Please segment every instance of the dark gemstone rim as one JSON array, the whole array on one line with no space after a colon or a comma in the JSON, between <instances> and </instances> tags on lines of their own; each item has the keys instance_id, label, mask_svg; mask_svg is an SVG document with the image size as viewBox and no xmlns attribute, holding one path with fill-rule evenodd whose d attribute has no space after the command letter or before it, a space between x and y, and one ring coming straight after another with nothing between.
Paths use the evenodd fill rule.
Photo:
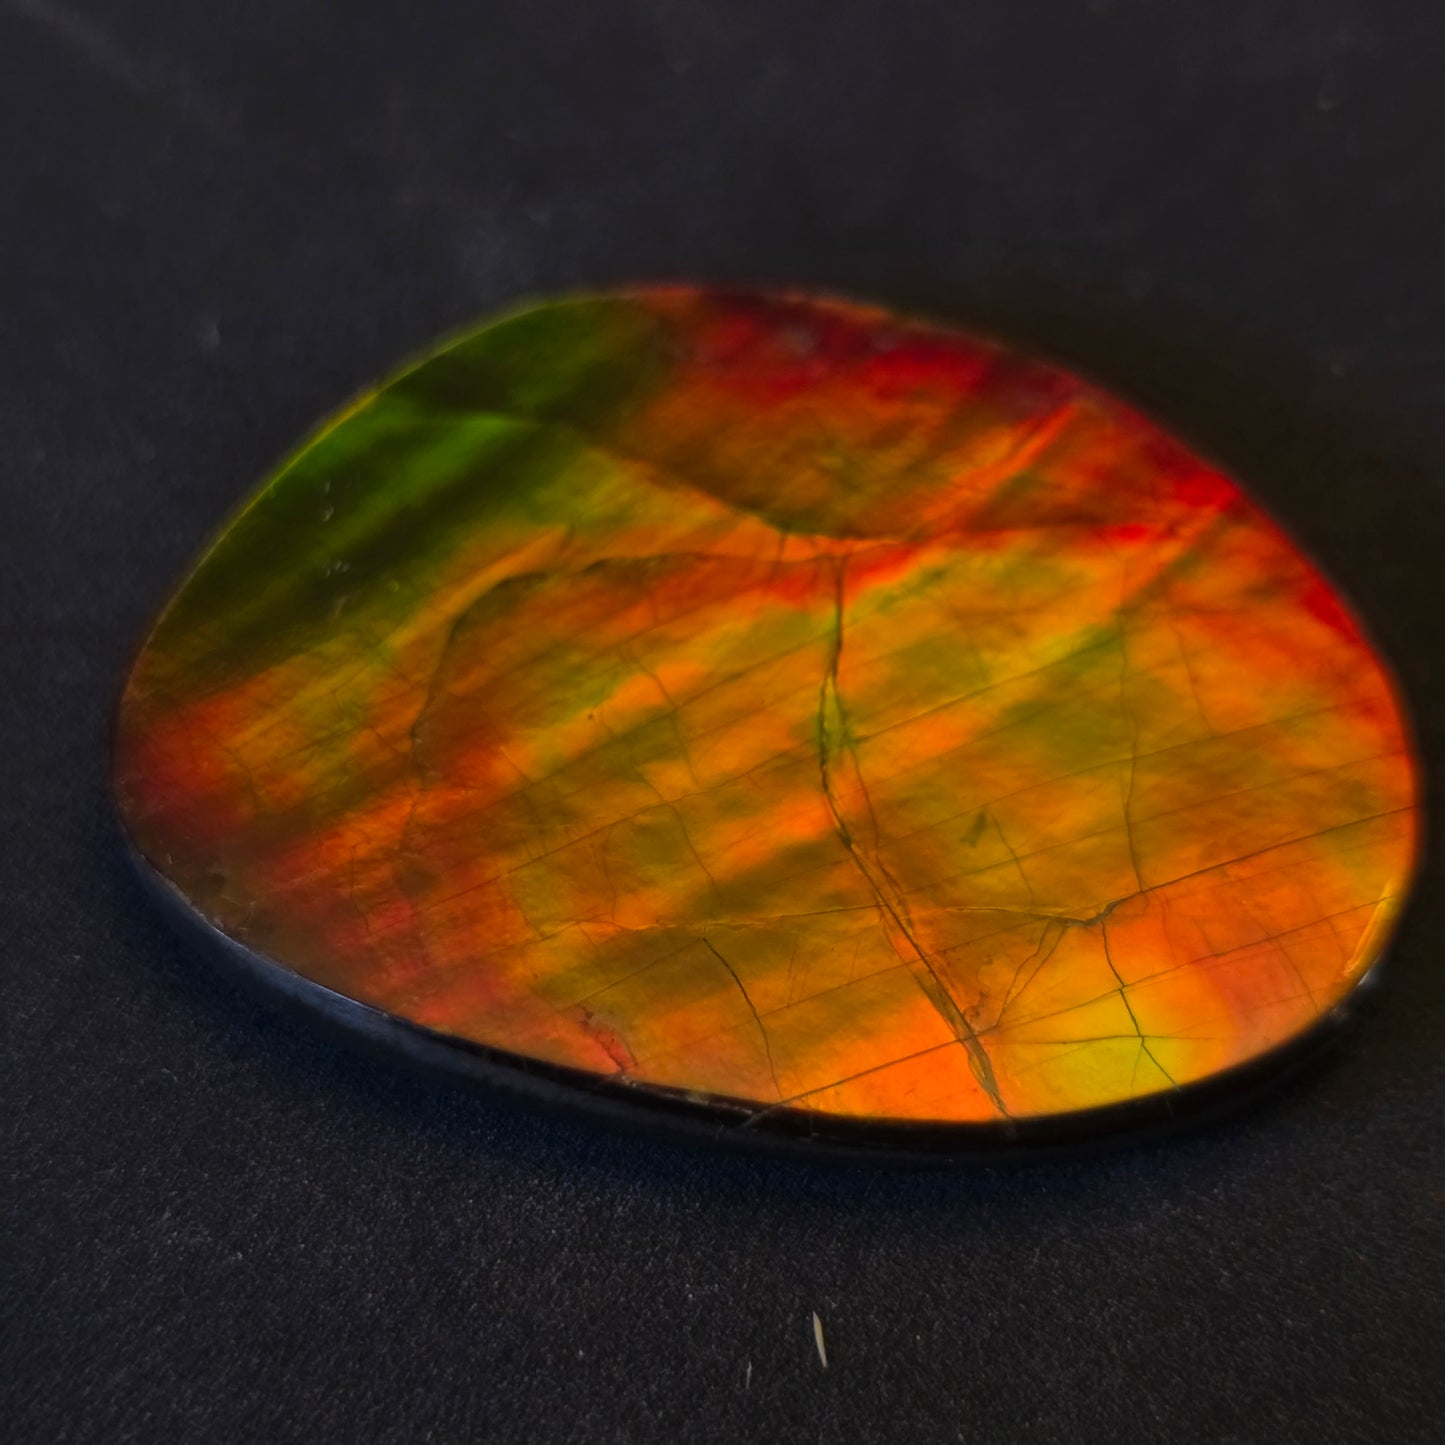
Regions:
<instances>
[{"instance_id":1,"label":"dark gemstone rim","mask_svg":"<svg viewBox=\"0 0 1445 1445\"><path fill-rule=\"evenodd\" d=\"M1189 1132L1262 1101L1334 1052L1379 984L1384 954L1360 977L1349 995L1300 1034L1239 1065L1193 1083L1120 1103L1059 1114L974 1123L852 1118L787 1107L761 1108L746 1101L630 1082L538 1061L437 1031L358 1001L311 980L216 928L137 848L118 808L115 815L125 854L142 885L173 927L257 996L371 1053L451 1082L470 1085L546 1112L564 1112L677 1143L712 1144L828 1162L882 1166L976 1165L993 1166L1060 1159L1136 1147Z\"/></svg>"}]
</instances>

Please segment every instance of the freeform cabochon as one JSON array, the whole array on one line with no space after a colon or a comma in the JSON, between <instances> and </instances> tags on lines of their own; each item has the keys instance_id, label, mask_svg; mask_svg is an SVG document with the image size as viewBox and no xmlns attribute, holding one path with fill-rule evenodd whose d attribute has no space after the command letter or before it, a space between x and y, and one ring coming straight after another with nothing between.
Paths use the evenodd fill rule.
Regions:
<instances>
[{"instance_id":1,"label":"freeform cabochon","mask_svg":"<svg viewBox=\"0 0 1445 1445\"><path fill-rule=\"evenodd\" d=\"M541 304L467 334L359 401L310 440L234 517L166 607L128 677L116 727L115 784L130 840L171 897L286 990L438 1062L609 1108L705 1122L721 1135L926 1153L1029 1146L1156 1118L1287 1057L1338 1013L1384 947L1413 864L1416 776L1387 673L1328 581L1234 484L1125 406L1066 373L969 336L833 300L667 287Z\"/></svg>"}]
</instances>

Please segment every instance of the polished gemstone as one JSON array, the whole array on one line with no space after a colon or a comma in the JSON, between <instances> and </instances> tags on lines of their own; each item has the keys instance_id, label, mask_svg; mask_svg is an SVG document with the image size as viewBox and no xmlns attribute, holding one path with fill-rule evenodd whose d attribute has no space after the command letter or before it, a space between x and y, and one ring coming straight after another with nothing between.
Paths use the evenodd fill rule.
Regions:
<instances>
[{"instance_id":1,"label":"polished gemstone","mask_svg":"<svg viewBox=\"0 0 1445 1445\"><path fill-rule=\"evenodd\" d=\"M1236 485L1124 406L1066 373L965 335L839 302L668 288L542 304L468 334L357 402L313 437L236 515L166 607L131 673L119 714L115 776L135 848L195 913L295 990L303 979L406 1025L425 1047L607 1099L677 1110L747 1133L938 1145L1046 1137L1051 1126L1102 1128L1142 1101L1167 1109L1288 1051L1333 1018L1382 950L1413 864L1415 775L1391 682L1338 594Z\"/></svg>"}]
</instances>

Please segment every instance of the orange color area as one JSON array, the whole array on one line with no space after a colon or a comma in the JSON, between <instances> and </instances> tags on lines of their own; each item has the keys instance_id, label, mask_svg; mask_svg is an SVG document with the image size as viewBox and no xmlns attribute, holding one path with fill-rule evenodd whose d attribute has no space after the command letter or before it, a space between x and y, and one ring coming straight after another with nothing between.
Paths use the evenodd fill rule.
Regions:
<instances>
[{"instance_id":1,"label":"orange color area","mask_svg":"<svg viewBox=\"0 0 1445 1445\"><path fill-rule=\"evenodd\" d=\"M1133 414L1071 378L977 342L850 307L671 291L630 301L661 361L609 411L581 396L528 424L551 450L518 452L494 512L444 530L431 550L336 568L332 533L277 564L326 593L310 626L248 622L243 566L227 611L228 533L181 592L128 687L119 731L118 782L128 824L147 858L222 929L308 978L429 1027L509 1053L670 1089L850 1117L960 1123L1064 1114L1198 1082L1294 1039L1344 998L1381 949L1413 863L1414 776L1389 682L1337 596L1280 532L1225 480ZM478 407L538 394L546 353L521 347L477 374ZM396 535L420 513L384 469L355 508ZM277 479L274 494L332 485L324 458ZM427 366L408 379L407 406L426 396ZM423 416L431 448L454 411ZM429 505L475 506L465 487ZM381 555L368 533L354 555Z\"/></svg>"}]
</instances>

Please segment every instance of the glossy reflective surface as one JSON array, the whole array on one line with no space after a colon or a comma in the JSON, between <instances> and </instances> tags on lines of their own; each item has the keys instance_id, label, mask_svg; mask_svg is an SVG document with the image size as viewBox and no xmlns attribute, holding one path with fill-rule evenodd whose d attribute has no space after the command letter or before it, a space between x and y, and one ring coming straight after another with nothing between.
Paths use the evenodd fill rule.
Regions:
<instances>
[{"instance_id":1,"label":"glossy reflective surface","mask_svg":"<svg viewBox=\"0 0 1445 1445\"><path fill-rule=\"evenodd\" d=\"M660 1101L725 1101L750 1128L912 1125L961 1137L1164 1096L1285 1048L1338 1008L1380 952L1413 864L1414 775L1390 682L1327 581L1231 483L1132 412L1066 374L967 337L838 303L669 289L543 305L469 335L360 402L306 446L228 527L172 601L139 658L121 704L116 767L121 809L139 851L203 918L248 949L326 988L465 1044Z\"/></svg>"}]
</instances>

